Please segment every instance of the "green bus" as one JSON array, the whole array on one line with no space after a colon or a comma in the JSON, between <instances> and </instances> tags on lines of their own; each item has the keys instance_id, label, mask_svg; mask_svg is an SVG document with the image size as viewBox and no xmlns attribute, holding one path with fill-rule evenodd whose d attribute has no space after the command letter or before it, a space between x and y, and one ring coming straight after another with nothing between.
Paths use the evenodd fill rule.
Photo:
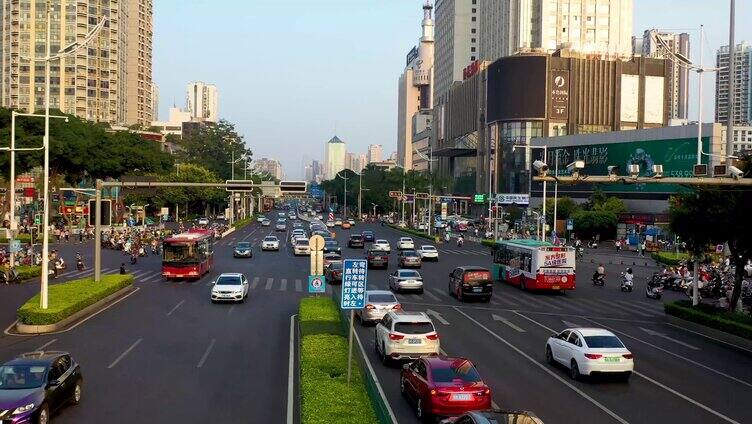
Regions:
<instances>
[{"instance_id":1,"label":"green bus","mask_svg":"<svg viewBox=\"0 0 752 424\"><path fill-rule=\"evenodd\" d=\"M571 290L575 288L575 249L567 246L557 246L548 242L528 239L515 239L496 242L493 249L493 264L492 268L493 278L519 287L524 290Z\"/></svg>"}]
</instances>

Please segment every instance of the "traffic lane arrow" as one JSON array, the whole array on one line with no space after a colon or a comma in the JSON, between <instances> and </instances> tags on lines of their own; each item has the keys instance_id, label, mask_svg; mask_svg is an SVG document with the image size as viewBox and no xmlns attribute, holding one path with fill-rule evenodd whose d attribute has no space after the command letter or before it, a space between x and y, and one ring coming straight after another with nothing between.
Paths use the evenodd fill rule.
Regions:
<instances>
[{"instance_id":1,"label":"traffic lane arrow","mask_svg":"<svg viewBox=\"0 0 752 424\"><path fill-rule=\"evenodd\" d=\"M495 314L492 314L492 319L495 321L501 322L518 332L523 333L527 332L526 331L520 327L513 323L507 319Z\"/></svg>"},{"instance_id":2,"label":"traffic lane arrow","mask_svg":"<svg viewBox=\"0 0 752 424\"><path fill-rule=\"evenodd\" d=\"M652 336L659 337L672 342L688 348L692 350L700 350L700 348L668 336L660 332L646 328L638 327L643 331L648 334Z\"/></svg>"},{"instance_id":3,"label":"traffic lane arrow","mask_svg":"<svg viewBox=\"0 0 752 424\"><path fill-rule=\"evenodd\" d=\"M450 324L447 320L443 318L441 314L433 310L427 308L426 313L434 318L444 325L450 325Z\"/></svg>"}]
</instances>

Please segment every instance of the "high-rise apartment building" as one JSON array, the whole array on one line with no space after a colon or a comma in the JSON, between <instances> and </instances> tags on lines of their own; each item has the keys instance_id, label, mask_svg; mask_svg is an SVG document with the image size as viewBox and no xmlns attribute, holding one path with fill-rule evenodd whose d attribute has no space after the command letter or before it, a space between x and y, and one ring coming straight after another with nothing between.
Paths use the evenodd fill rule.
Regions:
<instances>
[{"instance_id":1,"label":"high-rise apartment building","mask_svg":"<svg viewBox=\"0 0 752 424\"><path fill-rule=\"evenodd\" d=\"M752 45L743 42L735 47L734 75L735 87L733 118L734 126L752 126ZM729 112L728 96L729 74L729 46L722 46L716 53L716 67L721 69L717 74L716 79L715 102L715 122L727 123Z\"/></svg>"},{"instance_id":2,"label":"high-rise apartment building","mask_svg":"<svg viewBox=\"0 0 752 424\"><path fill-rule=\"evenodd\" d=\"M690 58L690 48L689 33L679 33L663 32L655 30L645 30L642 37L633 37L633 54L647 57L672 59L672 55L679 55ZM688 78L689 70L685 67L677 66L674 60L668 60L667 64L671 79L667 82L669 90L669 119L677 119L684 120L688 119Z\"/></svg>"},{"instance_id":3,"label":"high-rise apartment building","mask_svg":"<svg viewBox=\"0 0 752 424\"><path fill-rule=\"evenodd\" d=\"M113 123L125 123L127 114L127 62L129 30L128 11L128 2L124 0L96 1L70 0L51 0L51 52L57 52L62 48L76 41L80 41L105 17L108 22L87 45L72 55L51 63L50 82L50 107L93 121ZM32 62L24 59L30 57L42 57L46 49L47 14L44 1L30 0L3 0L0 16L0 106L31 112L43 108L45 101L45 64L40 61Z\"/></svg>"},{"instance_id":4,"label":"high-rise apartment building","mask_svg":"<svg viewBox=\"0 0 752 424\"><path fill-rule=\"evenodd\" d=\"M152 55L153 21L152 0L126 0L128 5L128 13L127 26L128 30L127 47L127 61L126 68L127 72L126 91L126 123L130 125L135 124L147 126L153 121L157 120L153 109L152 92Z\"/></svg>"},{"instance_id":5,"label":"high-rise apartment building","mask_svg":"<svg viewBox=\"0 0 752 424\"><path fill-rule=\"evenodd\" d=\"M367 159L367 163L380 162L382 159L383 154L383 150L382 145L378 144L371 144L368 148Z\"/></svg>"},{"instance_id":6,"label":"high-rise apartment building","mask_svg":"<svg viewBox=\"0 0 752 424\"><path fill-rule=\"evenodd\" d=\"M256 171L261 173L266 172L274 178L278 180L283 179L284 175L282 165L278 160L266 158L262 158L254 161L253 167Z\"/></svg>"},{"instance_id":7,"label":"high-rise apartment building","mask_svg":"<svg viewBox=\"0 0 752 424\"><path fill-rule=\"evenodd\" d=\"M157 85L152 81L151 88L151 106L153 121L159 121L159 89Z\"/></svg>"},{"instance_id":8,"label":"high-rise apartment building","mask_svg":"<svg viewBox=\"0 0 752 424\"><path fill-rule=\"evenodd\" d=\"M334 178L337 173L345 169L346 144L335 135L334 137L327 142L325 149L324 178L328 180Z\"/></svg>"},{"instance_id":9,"label":"high-rise apartment building","mask_svg":"<svg viewBox=\"0 0 752 424\"><path fill-rule=\"evenodd\" d=\"M195 119L212 122L216 122L219 120L218 115L218 90L216 86L212 84L206 84L203 82L198 81L188 84L187 91L187 110L191 113L191 117Z\"/></svg>"},{"instance_id":10,"label":"high-rise apartment building","mask_svg":"<svg viewBox=\"0 0 752 424\"><path fill-rule=\"evenodd\" d=\"M434 26L432 16L433 7L427 2L423 6L424 16L422 22L422 34L419 46L413 47L406 57L406 67L399 79L398 88L398 117L397 152L399 164L408 170L412 169L412 139L413 131L412 124L413 116L421 110L428 110L433 107L434 85L435 80L434 63Z\"/></svg>"},{"instance_id":11,"label":"high-rise apartment building","mask_svg":"<svg viewBox=\"0 0 752 424\"><path fill-rule=\"evenodd\" d=\"M463 70L472 62L478 59L479 31L479 0L436 0L435 6L436 30L433 97L435 103L443 103L450 87L453 82L463 80Z\"/></svg>"},{"instance_id":12,"label":"high-rise apartment building","mask_svg":"<svg viewBox=\"0 0 752 424\"><path fill-rule=\"evenodd\" d=\"M628 58L632 53L632 32L633 4L632 0L582 0L578 1L562 0L480 0L480 20L479 59L492 61L501 57L509 56L520 51L531 51L552 52L563 48L604 57L615 57Z\"/></svg>"}]
</instances>

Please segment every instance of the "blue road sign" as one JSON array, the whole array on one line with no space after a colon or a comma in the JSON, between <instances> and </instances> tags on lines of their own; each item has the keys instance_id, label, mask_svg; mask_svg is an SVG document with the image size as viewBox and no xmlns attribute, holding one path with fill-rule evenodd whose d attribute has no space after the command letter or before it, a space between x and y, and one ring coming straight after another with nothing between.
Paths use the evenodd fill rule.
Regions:
<instances>
[{"instance_id":1,"label":"blue road sign","mask_svg":"<svg viewBox=\"0 0 752 424\"><path fill-rule=\"evenodd\" d=\"M342 309L362 309L365 305L367 281L367 261L364 259L344 259L341 289L341 300L340 304Z\"/></svg>"},{"instance_id":2,"label":"blue road sign","mask_svg":"<svg viewBox=\"0 0 752 424\"><path fill-rule=\"evenodd\" d=\"M325 293L326 288L325 277L321 275L309 275L308 280L308 293Z\"/></svg>"},{"instance_id":3,"label":"blue road sign","mask_svg":"<svg viewBox=\"0 0 752 424\"><path fill-rule=\"evenodd\" d=\"M9 251L12 253L17 253L21 251L21 244L20 240L16 239L12 239L9 243Z\"/></svg>"},{"instance_id":4,"label":"blue road sign","mask_svg":"<svg viewBox=\"0 0 752 424\"><path fill-rule=\"evenodd\" d=\"M573 219L567 219L566 224L566 229L569 231L573 230Z\"/></svg>"}]
</instances>

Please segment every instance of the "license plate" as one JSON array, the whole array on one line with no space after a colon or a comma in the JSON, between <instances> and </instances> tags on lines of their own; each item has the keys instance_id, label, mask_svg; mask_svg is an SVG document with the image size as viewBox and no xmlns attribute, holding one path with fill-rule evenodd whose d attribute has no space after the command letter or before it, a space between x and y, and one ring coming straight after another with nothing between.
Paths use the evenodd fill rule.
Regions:
<instances>
[{"instance_id":1,"label":"license plate","mask_svg":"<svg viewBox=\"0 0 752 424\"><path fill-rule=\"evenodd\" d=\"M456 393L451 395L450 399L454 401L469 401L473 398L471 394L461 393Z\"/></svg>"},{"instance_id":2,"label":"license plate","mask_svg":"<svg viewBox=\"0 0 752 424\"><path fill-rule=\"evenodd\" d=\"M421 344L421 340L420 339L416 339L412 338L413 339L408 339L408 344Z\"/></svg>"},{"instance_id":3,"label":"license plate","mask_svg":"<svg viewBox=\"0 0 752 424\"><path fill-rule=\"evenodd\" d=\"M556 285L552 286L553 291L554 290L556 290L560 289L560 286L559 285Z\"/></svg>"},{"instance_id":4,"label":"license plate","mask_svg":"<svg viewBox=\"0 0 752 424\"><path fill-rule=\"evenodd\" d=\"M620 362L621 357L615 356L617 357L605 357L605 362L613 363L618 362Z\"/></svg>"},{"instance_id":5,"label":"license plate","mask_svg":"<svg viewBox=\"0 0 752 424\"><path fill-rule=\"evenodd\" d=\"M482 288L480 287L475 287L474 289L473 287L473 292L482 292Z\"/></svg>"}]
</instances>

